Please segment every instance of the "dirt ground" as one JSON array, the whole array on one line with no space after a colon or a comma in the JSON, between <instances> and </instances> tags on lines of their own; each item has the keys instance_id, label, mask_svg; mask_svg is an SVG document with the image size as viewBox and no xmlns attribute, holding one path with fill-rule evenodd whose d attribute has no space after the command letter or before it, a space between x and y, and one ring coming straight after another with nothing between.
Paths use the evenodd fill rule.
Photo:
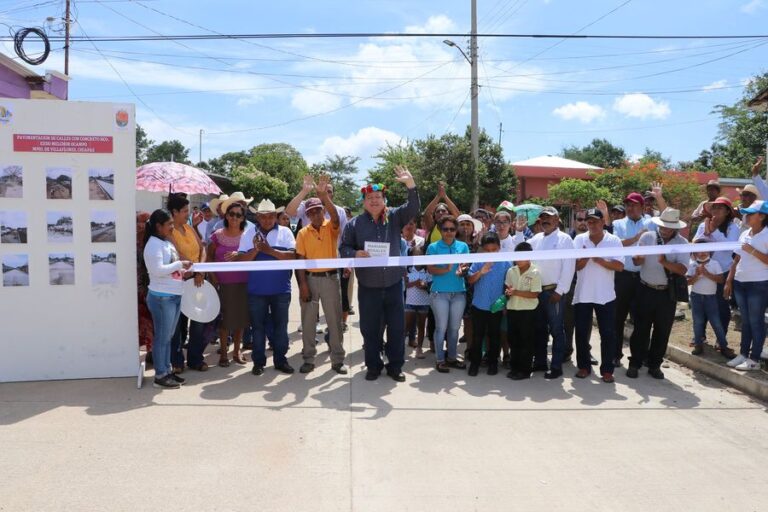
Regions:
<instances>
[{"instance_id":1,"label":"dirt ground","mask_svg":"<svg viewBox=\"0 0 768 512\"><path fill-rule=\"evenodd\" d=\"M53 199L71 199L71 189L58 183L54 183L48 187L48 198Z\"/></svg>"},{"instance_id":2,"label":"dirt ground","mask_svg":"<svg viewBox=\"0 0 768 512\"><path fill-rule=\"evenodd\" d=\"M108 200L112 199L104 190L95 180L91 179L89 182L89 198L92 200Z\"/></svg>"}]
</instances>

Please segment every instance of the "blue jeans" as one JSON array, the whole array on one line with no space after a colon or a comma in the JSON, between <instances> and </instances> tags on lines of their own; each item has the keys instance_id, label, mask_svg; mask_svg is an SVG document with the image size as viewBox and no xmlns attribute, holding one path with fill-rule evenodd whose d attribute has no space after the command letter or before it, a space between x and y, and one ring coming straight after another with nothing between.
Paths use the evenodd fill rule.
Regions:
<instances>
[{"instance_id":1,"label":"blue jeans","mask_svg":"<svg viewBox=\"0 0 768 512\"><path fill-rule=\"evenodd\" d=\"M437 363L446 361L446 353L441 340L445 338L447 346L447 358L455 361L457 357L458 332L461 324L466 303L466 296L464 292L433 292L430 294L431 302L431 306L435 319L435 343L436 359Z\"/></svg>"},{"instance_id":2,"label":"blue jeans","mask_svg":"<svg viewBox=\"0 0 768 512\"><path fill-rule=\"evenodd\" d=\"M564 314L564 303L562 297L557 303L550 303L550 298L556 290L550 290L539 293L539 304L537 308L537 320L535 334L534 365L542 367L547 365L547 347L549 336L552 335L552 355L550 368L561 369L565 349Z\"/></svg>"},{"instance_id":3,"label":"blue jeans","mask_svg":"<svg viewBox=\"0 0 768 512\"><path fill-rule=\"evenodd\" d=\"M702 344L706 336L705 331L708 320L715 334L718 346L722 348L727 347L726 333L721 318L720 301L717 294L707 295L691 292L690 295L690 303L692 311L693 329L694 335L693 344Z\"/></svg>"},{"instance_id":4,"label":"blue jeans","mask_svg":"<svg viewBox=\"0 0 768 512\"><path fill-rule=\"evenodd\" d=\"M576 350L577 358L577 365L579 369L591 370L590 351L590 338L592 330L592 318L593 310L597 319L600 336L600 348L601 352L600 361L600 373L613 373L616 346L615 333L615 300L605 304L587 303L578 303L574 305Z\"/></svg>"},{"instance_id":5,"label":"blue jeans","mask_svg":"<svg viewBox=\"0 0 768 512\"><path fill-rule=\"evenodd\" d=\"M384 364L381 358L381 352L384 348L388 360L387 372L399 373L404 363L404 300L401 281L385 288L358 286L358 295L360 322L360 330L363 337L366 370L374 373L383 371ZM385 329L387 334L387 341L384 345L383 335Z\"/></svg>"},{"instance_id":6,"label":"blue jeans","mask_svg":"<svg viewBox=\"0 0 768 512\"><path fill-rule=\"evenodd\" d=\"M754 361L759 361L766 335L765 314L768 303L768 281L752 282L733 281L733 290L742 318L742 324L740 354L750 358Z\"/></svg>"},{"instance_id":7,"label":"blue jeans","mask_svg":"<svg viewBox=\"0 0 768 512\"><path fill-rule=\"evenodd\" d=\"M729 272L722 273L724 279L723 283L718 283L716 293L717 302L720 321L724 332L724 336L727 335L728 330L731 319L731 306L730 301L725 299L724 294L724 285Z\"/></svg>"},{"instance_id":8,"label":"blue jeans","mask_svg":"<svg viewBox=\"0 0 768 512\"><path fill-rule=\"evenodd\" d=\"M201 323L189 320L183 313L180 313L175 331L171 340L171 361L174 367L184 368L184 353L183 349L185 328L186 323L189 322L189 326L188 333L189 337L186 356L188 367L199 367L204 361L204 351L207 344L204 334L206 324Z\"/></svg>"},{"instance_id":9,"label":"blue jeans","mask_svg":"<svg viewBox=\"0 0 768 512\"><path fill-rule=\"evenodd\" d=\"M248 304L253 335L252 359L255 367L262 367L266 365L266 339L268 327L270 323L274 332L270 333L273 350L273 362L276 367L287 363L286 356L289 342L287 328L289 307L291 299L290 292L272 295L248 295Z\"/></svg>"},{"instance_id":10,"label":"blue jeans","mask_svg":"<svg viewBox=\"0 0 768 512\"><path fill-rule=\"evenodd\" d=\"M149 293L146 300L148 308L152 314L154 333L152 348L152 356L156 378L161 378L171 373L171 338L176 329L180 313L181 295L160 296Z\"/></svg>"}]
</instances>

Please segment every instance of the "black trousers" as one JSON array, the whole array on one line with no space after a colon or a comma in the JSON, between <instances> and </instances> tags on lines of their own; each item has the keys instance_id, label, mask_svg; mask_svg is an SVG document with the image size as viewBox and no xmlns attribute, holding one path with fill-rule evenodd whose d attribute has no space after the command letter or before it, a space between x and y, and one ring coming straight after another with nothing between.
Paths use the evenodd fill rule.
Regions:
<instances>
[{"instance_id":1,"label":"black trousers","mask_svg":"<svg viewBox=\"0 0 768 512\"><path fill-rule=\"evenodd\" d=\"M634 321L636 321L636 311L637 297L640 286L639 272L620 271L615 273L614 281L616 297L615 302L615 329L616 343L615 356L617 360L623 358L624 333L624 328L627 318L631 313Z\"/></svg>"},{"instance_id":2,"label":"black trousers","mask_svg":"<svg viewBox=\"0 0 768 512\"><path fill-rule=\"evenodd\" d=\"M500 327L502 312L493 313L489 311L479 309L473 306L471 308L471 314L473 329L473 342L470 351L470 362L474 365L479 365L482 358L482 351L483 341L486 335L488 336L488 344L486 352L490 364L498 363L500 351Z\"/></svg>"},{"instance_id":3,"label":"black trousers","mask_svg":"<svg viewBox=\"0 0 768 512\"><path fill-rule=\"evenodd\" d=\"M660 367L667 348L669 337L674 320L676 301L671 298L668 290L656 290L640 284L638 292L633 333L630 339L630 350L629 367L640 368L647 358L649 368L653 369Z\"/></svg>"},{"instance_id":4,"label":"black trousers","mask_svg":"<svg viewBox=\"0 0 768 512\"><path fill-rule=\"evenodd\" d=\"M530 374L532 370L532 364L534 349L534 339L535 325L537 318L537 309L520 311L514 310L507 310L507 335L510 348L510 368L512 372L519 373Z\"/></svg>"}]
</instances>

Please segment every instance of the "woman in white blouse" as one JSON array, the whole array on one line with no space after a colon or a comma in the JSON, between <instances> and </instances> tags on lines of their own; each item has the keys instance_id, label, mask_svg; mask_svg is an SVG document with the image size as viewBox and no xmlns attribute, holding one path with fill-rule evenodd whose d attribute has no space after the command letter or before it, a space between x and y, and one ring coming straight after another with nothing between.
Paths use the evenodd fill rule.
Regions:
<instances>
[{"instance_id":1,"label":"woman in white blouse","mask_svg":"<svg viewBox=\"0 0 768 512\"><path fill-rule=\"evenodd\" d=\"M759 360L763 349L766 334L765 313L768 306L768 228L768 202L756 201L748 208L739 209L744 216L744 222L751 228L740 235L741 248L735 251L736 257L727 278L724 291L726 297L734 295L742 316L742 325L740 354L727 364L739 370L760 370Z\"/></svg>"},{"instance_id":2,"label":"woman in white blouse","mask_svg":"<svg viewBox=\"0 0 768 512\"><path fill-rule=\"evenodd\" d=\"M175 330L179 318L182 289L182 276L193 264L189 261L181 261L173 244L168 240L174 228L172 218L166 211L159 209L153 212L146 224L143 256L149 279L147 305L153 317L154 337L152 350L155 375L153 386L157 388L179 388L185 380L171 372L171 337Z\"/></svg>"}]
</instances>

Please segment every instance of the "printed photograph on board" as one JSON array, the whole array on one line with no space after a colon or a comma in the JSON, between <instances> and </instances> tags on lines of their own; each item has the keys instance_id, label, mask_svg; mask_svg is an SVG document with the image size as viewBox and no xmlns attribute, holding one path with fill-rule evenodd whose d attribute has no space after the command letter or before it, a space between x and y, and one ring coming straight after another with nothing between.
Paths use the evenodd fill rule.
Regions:
<instances>
[{"instance_id":1,"label":"printed photograph on board","mask_svg":"<svg viewBox=\"0 0 768 512\"><path fill-rule=\"evenodd\" d=\"M16 211L0 211L0 243L18 243L27 244L27 217L26 212Z\"/></svg>"},{"instance_id":2,"label":"printed photograph on board","mask_svg":"<svg viewBox=\"0 0 768 512\"><path fill-rule=\"evenodd\" d=\"M23 198L23 170L21 166L17 165L0 165L0 198Z\"/></svg>"},{"instance_id":3,"label":"printed photograph on board","mask_svg":"<svg viewBox=\"0 0 768 512\"><path fill-rule=\"evenodd\" d=\"M47 212L47 223L48 243L71 243L73 240L73 223L72 214L69 212Z\"/></svg>"},{"instance_id":4,"label":"printed photograph on board","mask_svg":"<svg viewBox=\"0 0 768 512\"><path fill-rule=\"evenodd\" d=\"M114 211L92 211L90 224L91 228L91 240L93 243L116 242L116 215Z\"/></svg>"},{"instance_id":5,"label":"printed photograph on board","mask_svg":"<svg viewBox=\"0 0 768 512\"><path fill-rule=\"evenodd\" d=\"M58 167L46 168L46 197L50 199L72 199L72 170L68 168Z\"/></svg>"},{"instance_id":6,"label":"printed photograph on board","mask_svg":"<svg viewBox=\"0 0 768 512\"><path fill-rule=\"evenodd\" d=\"M94 200L114 200L114 172L112 169L100 168L89 169L89 199Z\"/></svg>"},{"instance_id":7,"label":"printed photograph on board","mask_svg":"<svg viewBox=\"0 0 768 512\"><path fill-rule=\"evenodd\" d=\"M2 278L4 287L29 286L29 259L27 254L6 254L2 256Z\"/></svg>"},{"instance_id":8,"label":"printed photograph on board","mask_svg":"<svg viewBox=\"0 0 768 512\"><path fill-rule=\"evenodd\" d=\"M73 253L51 253L48 258L49 262L49 281L51 285L73 285L75 282L75 270L74 266L75 260Z\"/></svg>"},{"instance_id":9,"label":"printed photograph on board","mask_svg":"<svg viewBox=\"0 0 768 512\"><path fill-rule=\"evenodd\" d=\"M92 285L109 284L117 284L116 253L112 252L106 253L91 253Z\"/></svg>"}]
</instances>

